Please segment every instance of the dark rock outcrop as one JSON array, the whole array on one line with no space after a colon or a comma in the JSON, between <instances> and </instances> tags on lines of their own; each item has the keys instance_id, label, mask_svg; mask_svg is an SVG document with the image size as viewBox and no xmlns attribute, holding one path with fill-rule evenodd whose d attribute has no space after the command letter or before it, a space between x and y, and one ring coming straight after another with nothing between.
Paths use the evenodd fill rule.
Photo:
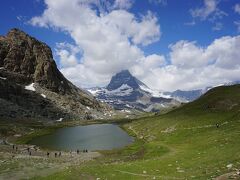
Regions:
<instances>
[{"instance_id":1,"label":"dark rock outcrop","mask_svg":"<svg viewBox=\"0 0 240 180\"><path fill-rule=\"evenodd\" d=\"M106 88L110 91L116 89L120 87L124 84L128 85L129 86L134 89L140 88L139 87L138 81L135 77L134 78L128 70L122 70L122 71L118 73L112 77L110 82Z\"/></svg>"},{"instance_id":2,"label":"dark rock outcrop","mask_svg":"<svg viewBox=\"0 0 240 180\"><path fill-rule=\"evenodd\" d=\"M68 84L68 82L57 68L56 64L53 58L51 49L44 43L41 42L21 31L17 29L13 29L8 32L7 36L1 36L0 41L0 66L6 69L11 72L16 73L20 76L22 75L24 77L20 83L24 84L29 84L30 82L34 82L38 83L42 86L55 92L58 92L63 94L70 91L71 89Z\"/></svg>"},{"instance_id":3,"label":"dark rock outcrop","mask_svg":"<svg viewBox=\"0 0 240 180\"><path fill-rule=\"evenodd\" d=\"M10 117L12 111L15 117L25 117L49 119L58 119L59 117L80 119L85 118L89 119L89 117L96 118L103 116L109 108L95 99L92 95L74 85L66 79L58 69L56 64L53 58L51 49L44 43L39 41L18 29L11 29L6 36L0 36L0 99L2 102L0 105L0 117ZM26 86L30 84L34 87L34 91L26 90ZM8 113L7 109L11 109Z\"/></svg>"}]
</instances>

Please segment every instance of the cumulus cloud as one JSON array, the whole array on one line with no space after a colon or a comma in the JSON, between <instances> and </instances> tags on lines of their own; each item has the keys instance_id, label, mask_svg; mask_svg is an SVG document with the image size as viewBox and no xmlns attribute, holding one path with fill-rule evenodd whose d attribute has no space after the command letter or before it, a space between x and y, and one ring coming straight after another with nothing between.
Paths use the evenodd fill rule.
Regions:
<instances>
[{"instance_id":1,"label":"cumulus cloud","mask_svg":"<svg viewBox=\"0 0 240 180\"><path fill-rule=\"evenodd\" d=\"M128 69L138 78L154 89L168 90L183 89L194 89L219 84L223 82L238 80L240 71L240 36L228 36L217 39L204 48L196 43L198 42L182 40L172 44L169 47L170 51L169 55L165 56L160 54L145 55L141 48L159 40L161 35L160 25L155 15L150 11L145 14L138 17L127 10L130 6L125 6L120 5L120 1L114 1L88 0L72 0L71 3L65 1L45 0L46 8L41 16L33 17L30 21L31 25L56 29L66 33L74 39L74 44L62 43L57 43L55 51L60 60L60 65L62 73L75 84L82 87L103 86L109 82L112 75L124 69ZM205 5L210 9L216 9L216 5ZM208 13L214 10L208 10L204 16L208 17Z\"/></svg>"},{"instance_id":2,"label":"cumulus cloud","mask_svg":"<svg viewBox=\"0 0 240 180\"><path fill-rule=\"evenodd\" d=\"M81 53L81 49L77 46L71 45L73 44L65 43L57 43L56 46L55 52L58 57L59 55L60 61L60 65L63 67L70 67L74 66L78 64L79 60L77 56L77 55Z\"/></svg>"},{"instance_id":3,"label":"cumulus cloud","mask_svg":"<svg viewBox=\"0 0 240 180\"><path fill-rule=\"evenodd\" d=\"M172 64L178 67L185 68L194 68L201 67L205 66L208 62L207 63L207 59L204 54L204 49L200 47L196 46L196 42L190 42L182 40L176 43L169 46L170 50L171 48L170 56Z\"/></svg>"},{"instance_id":4,"label":"cumulus cloud","mask_svg":"<svg viewBox=\"0 0 240 180\"><path fill-rule=\"evenodd\" d=\"M47 7L41 16L33 17L30 21L31 25L58 29L68 33L76 43L76 49L81 49L82 53L81 61L78 61L76 55L79 52L73 51L73 47L69 48L63 47L58 47L56 54L59 56L61 64L61 70L69 79L78 79L77 85L81 85L86 79L89 85L95 84L99 85L106 83L106 80L98 77L108 77L117 72L123 69L128 69L140 62L145 58L144 53L139 46L145 46L154 42L158 41L161 35L160 26L158 23L157 18L149 11L147 14L137 17L123 8L130 8L122 6L131 1L121 0L117 0L110 4L106 1L90 0L92 1L80 0L72 0L71 3L65 1L45 0ZM76 72L81 72L85 74L80 76L79 73ZM115 7L108 11L110 6ZM73 78L73 76L78 76L78 78ZM102 1L104 5L100 5ZM73 68L77 69L74 72Z\"/></svg>"},{"instance_id":5,"label":"cumulus cloud","mask_svg":"<svg viewBox=\"0 0 240 180\"><path fill-rule=\"evenodd\" d=\"M182 40L174 44L170 45L170 56L171 64L160 68L155 68L150 75L143 78L144 82L148 82L150 86L154 87L154 84L158 84L158 88L161 88L165 90L182 89L193 89L202 88L207 86L211 86L220 84L224 82L239 80L238 74L240 71L240 53L238 49L240 48L240 36L230 37L232 36L227 36L214 40L209 46L205 47L198 46L196 42L182 41Z\"/></svg>"}]
</instances>

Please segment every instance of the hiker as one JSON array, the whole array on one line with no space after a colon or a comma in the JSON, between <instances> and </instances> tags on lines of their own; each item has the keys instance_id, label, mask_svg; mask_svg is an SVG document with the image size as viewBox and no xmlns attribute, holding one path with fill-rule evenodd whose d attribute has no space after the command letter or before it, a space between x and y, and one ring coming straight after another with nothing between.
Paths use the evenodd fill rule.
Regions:
<instances>
[{"instance_id":1,"label":"hiker","mask_svg":"<svg viewBox=\"0 0 240 180\"><path fill-rule=\"evenodd\" d=\"M88 150L86 148L86 153L88 153Z\"/></svg>"},{"instance_id":2,"label":"hiker","mask_svg":"<svg viewBox=\"0 0 240 180\"><path fill-rule=\"evenodd\" d=\"M59 152L58 156L60 157L61 156L61 152Z\"/></svg>"},{"instance_id":3,"label":"hiker","mask_svg":"<svg viewBox=\"0 0 240 180\"><path fill-rule=\"evenodd\" d=\"M77 148L77 154L79 154L79 150Z\"/></svg>"},{"instance_id":4,"label":"hiker","mask_svg":"<svg viewBox=\"0 0 240 180\"><path fill-rule=\"evenodd\" d=\"M50 153L48 151L47 153L47 157L49 157Z\"/></svg>"},{"instance_id":5,"label":"hiker","mask_svg":"<svg viewBox=\"0 0 240 180\"><path fill-rule=\"evenodd\" d=\"M55 151L55 159L57 157L57 153Z\"/></svg>"},{"instance_id":6,"label":"hiker","mask_svg":"<svg viewBox=\"0 0 240 180\"><path fill-rule=\"evenodd\" d=\"M8 144L6 140L3 140L3 144L5 145L9 145Z\"/></svg>"},{"instance_id":7,"label":"hiker","mask_svg":"<svg viewBox=\"0 0 240 180\"><path fill-rule=\"evenodd\" d=\"M217 122L216 127L219 128L219 124Z\"/></svg>"}]
</instances>

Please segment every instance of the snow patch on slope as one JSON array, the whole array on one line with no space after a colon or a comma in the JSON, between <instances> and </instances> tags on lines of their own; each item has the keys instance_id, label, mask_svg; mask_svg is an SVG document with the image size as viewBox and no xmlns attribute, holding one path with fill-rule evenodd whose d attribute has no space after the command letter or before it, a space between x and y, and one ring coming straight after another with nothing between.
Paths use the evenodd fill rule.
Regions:
<instances>
[{"instance_id":1,"label":"snow patch on slope","mask_svg":"<svg viewBox=\"0 0 240 180\"><path fill-rule=\"evenodd\" d=\"M157 90L150 89L149 87L142 85L140 85L140 89L141 89L146 92L150 93L153 97L160 97L167 98L171 98L171 96L170 95L166 95L161 92Z\"/></svg>"},{"instance_id":2,"label":"snow patch on slope","mask_svg":"<svg viewBox=\"0 0 240 180\"><path fill-rule=\"evenodd\" d=\"M34 87L34 83L29 84L31 85L25 86L26 91L27 90L32 91L36 91L36 89Z\"/></svg>"},{"instance_id":3,"label":"snow patch on slope","mask_svg":"<svg viewBox=\"0 0 240 180\"><path fill-rule=\"evenodd\" d=\"M95 96L100 92L103 90L99 89L87 89L88 93L89 92L94 96Z\"/></svg>"},{"instance_id":4,"label":"snow patch on slope","mask_svg":"<svg viewBox=\"0 0 240 180\"><path fill-rule=\"evenodd\" d=\"M133 92L133 88L127 85L128 84L124 84L122 85L118 88L114 90L110 91L106 90L106 94L110 95L123 96L129 95Z\"/></svg>"},{"instance_id":5,"label":"snow patch on slope","mask_svg":"<svg viewBox=\"0 0 240 180\"><path fill-rule=\"evenodd\" d=\"M42 94L40 95L44 98L46 98L46 95Z\"/></svg>"},{"instance_id":6,"label":"snow patch on slope","mask_svg":"<svg viewBox=\"0 0 240 180\"><path fill-rule=\"evenodd\" d=\"M63 120L63 118L61 118L55 121L59 122L62 122Z\"/></svg>"},{"instance_id":7,"label":"snow patch on slope","mask_svg":"<svg viewBox=\"0 0 240 180\"><path fill-rule=\"evenodd\" d=\"M5 80L8 78L2 77L0 77L0 79Z\"/></svg>"}]
</instances>

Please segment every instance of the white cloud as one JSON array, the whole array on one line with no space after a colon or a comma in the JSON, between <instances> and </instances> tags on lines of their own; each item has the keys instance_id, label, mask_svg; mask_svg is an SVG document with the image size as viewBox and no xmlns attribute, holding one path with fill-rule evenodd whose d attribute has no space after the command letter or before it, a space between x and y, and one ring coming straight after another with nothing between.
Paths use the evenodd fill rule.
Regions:
<instances>
[{"instance_id":1,"label":"white cloud","mask_svg":"<svg viewBox=\"0 0 240 180\"><path fill-rule=\"evenodd\" d=\"M206 56L210 59L215 61L215 66L225 69L236 69L240 67L240 50L239 52L240 44L240 36L230 37L232 36L226 36L219 39L216 39L212 44L207 47L206 52Z\"/></svg>"},{"instance_id":2,"label":"white cloud","mask_svg":"<svg viewBox=\"0 0 240 180\"><path fill-rule=\"evenodd\" d=\"M192 10L191 9L191 13L193 17L201 17L199 18L205 19L211 14L216 11L217 7L217 1L215 0L204 0L204 5L203 7Z\"/></svg>"},{"instance_id":3,"label":"white cloud","mask_svg":"<svg viewBox=\"0 0 240 180\"><path fill-rule=\"evenodd\" d=\"M218 8L218 3L221 1L215 0L204 0L204 6L195 9L191 9L190 12L193 18L200 18L200 20L205 20L207 19L211 21L215 21L216 19L220 19L227 15L228 14Z\"/></svg>"},{"instance_id":4,"label":"white cloud","mask_svg":"<svg viewBox=\"0 0 240 180\"><path fill-rule=\"evenodd\" d=\"M145 57L143 51L137 46L141 45L145 46L159 40L161 34L159 25L157 19L150 11L145 15L143 15L138 18L133 14L125 10L122 3L131 1L116 0L113 4L106 3L109 1L101 1L93 0L89 1L83 0L72 0L71 3L63 0L59 1L51 0L45 0L47 7L41 16L33 17L30 21L31 24L35 26L54 28L68 33L76 43L76 48L77 50L81 49L82 59L77 61L77 52L73 51L73 47L70 48L65 46L57 47L56 52L60 59L62 69L61 70L69 79L74 81L78 85L82 85L84 81L89 85L95 84L102 85L107 82L103 77L109 77L113 74L123 69L128 69L141 62ZM110 6L115 8L111 10ZM100 2L104 2L103 6Z\"/></svg>"},{"instance_id":5,"label":"white cloud","mask_svg":"<svg viewBox=\"0 0 240 180\"><path fill-rule=\"evenodd\" d=\"M197 46L195 42L181 41L180 41L175 44L170 46L171 50L170 55L172 63L172 64L176 66L184 69L197 68L204 68L208 66L209 65L214 65L222 68L229 69L238 68L240 65L240 60L238 60L240 56L240 52L238 50L240 47L240 36L230 37L231 36L226 36L219 39L217 39L207 47L201 47Z\"/></svg>"},{"instance_id":6,"label":"white cloud","mask_svg":"<svg viewBox=\"0 0 240 180\"><path fill-rule=\"evenodd\" d=\"M204 53L204 49L196 45L196 42L190 42L181 40L174 44L169 46L171 50L170 55L170 57L172 64L178 67L185 68L192 68L203 67L207 65L208 63L207 59Z\"/></svg>"},{"instance_id":7,"label":"white cloud","mask_svg":"<svg viewBox=\"0 0 240 180\"><path fill-rule=\"evenodd\" d=\"M179 89L194 89L218 84L229 81L239 80L240 66L240 36L228 36L217 39L206 47L201 47L195 42L182 40L170 45L170 51L169 56L154 54L146 56L142 49L142 45L147 45L159 40L161 33L157 18L150 12L138 18L133 14L127 11L127 7L109 8L114 6L114 3L110 4L105 1L89 0L72 0L71 3L65 1L45 0L47 7L41 16L32 18L31 23L36 26L55 28L69 34L75 42L75 46L67 43L61 43L56 46L56 53L60 59L62 73L70 80L78 86L102 86L108 83L112 75L124 69L128 69L138 78L154 89L170 90ZM100 2L105 2L102 6Z\"/></svg>"},{"instance_id":8,"label":"white cloud","mask_svg":"<svg viewBox=\"0 0 240 180\"><path fill-rule=\"evenodd\" d=\"M132 7L133 1L134 0L115 0L113 7L113 8L118 9L130 9Z\"/></svg>"},{"instance_id":9,"label":"white cloud","mask_svg":"<svg viewBox=\"0 0 240 180\"><path fill-rule=\"evenodd\" d=\"M57 56L59 56L60 59L60 63L61 67L70 67L74 66L78 64L79 60L77 57L78 54L81 53L81 49L79 47L72 45L68 43L57 43L55 51Z\"/></svg>"},{"instance_id":10,"label":"white cloud","mask_svg":"<svg viewBox=\"0 0 240 180\"><path fill-rule=\"evenodd\" d=\"M234 11L239 14L240 14L240 4L236 4L234 7Z\"/></svg>"},{"instance_id":11,"label":"white cloud","mask_svg":"<svg viewBox=\"0 0 240 180\"><path fill-rule=\"evenodd\" d=\"M134 67L133 71L135 75L152 88L164 90L170 90L183 89L185 90L202 88L208 86L213 86L221 84L227 82L239 80L240 66L240 54L239 50L240 46L240 36L227 36L214 40L209 46L205 47L198 46L196 42L185 41L181 40L169 46L170 50L171 50L169 56L171 63L164 66L160 66L156 67L156 64L150 68L148 67L144 68L144 65L139 64L139 65Z\"/></svg>"},{"instance_id":12,"label":"white cloud","mask_svg":"<svg viewBox=\"0 0 240 180\"><path fill-rule=\"evenodd\" d=\"M161 67L165 65L166 65L166 61L164 56L155 54L151 54L153 55L150 55L144 58L142 62L143 67L145 67L147 69L153 69Z\"/></svg>"}]
</instances>

